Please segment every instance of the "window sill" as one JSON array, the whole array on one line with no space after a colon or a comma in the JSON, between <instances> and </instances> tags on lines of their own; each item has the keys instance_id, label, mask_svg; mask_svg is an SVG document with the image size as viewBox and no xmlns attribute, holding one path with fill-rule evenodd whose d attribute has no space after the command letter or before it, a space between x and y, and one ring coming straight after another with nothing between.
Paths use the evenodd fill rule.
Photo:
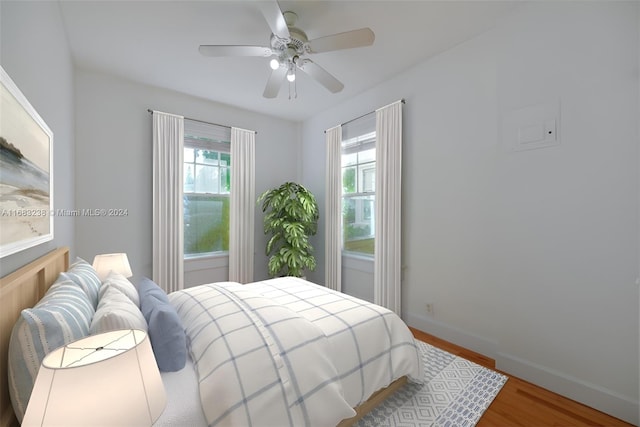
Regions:
<instances>
[{"instance_id":1,"label":"window sill","mask_svg":"<svg viewBox=\"0 0 640 427\"><path fill-rule=\"evenodd\" d=\"M360 271L366 273L374 274L374 257L366 255L350 252L342 252L342 264L343 268Z\"/></svg>"},{"instance_id":2,"label":"window sill","mask_svg":"<svg viewBox=\"0 0 640 427\"><path fill-rule=\"evenodd\" d=\"M184 261L192 261L212 259L228 257L229 256L229 252L212 252L214 253L195 254L189 255L185 255L184 257Z\"/></svg>"},{"instance_id":3,"label":"window sill","mask_svg":"<svg viewBox=\"0 0 640 427\"><path fill-rule=\"evenodd\" d=\"M368 261L373 262L374 260L374 255L370 255L354 252L342 251L342 257L345 258L350 258L363 261Z\"/></svg>"},{"instance_id":4,"label":"window sill","mask_svg":"<svg viewBox=\"0 0 640 427\"><path fill-rule=\"evenodd\" d=\"M184 257L184 272L187 273L197 271L229 267L229 258L228 253L219 253Z\"/></svg>"}]
</instances>

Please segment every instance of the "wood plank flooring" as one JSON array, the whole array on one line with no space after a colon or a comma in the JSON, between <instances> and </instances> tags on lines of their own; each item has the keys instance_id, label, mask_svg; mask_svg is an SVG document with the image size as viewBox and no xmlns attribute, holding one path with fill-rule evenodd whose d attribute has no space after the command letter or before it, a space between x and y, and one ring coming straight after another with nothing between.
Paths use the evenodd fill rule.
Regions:
<instances>
[{"instance_id":1,"label":"wood plank flooring","mask_svg":"<svg viewBox=\"0 0 640 427\"><path fill-rule=\"evenodd\" d=\"M615 427L621 426L630 427L631 425L616 418L515 377L503 372L509 379L478 423L477 427L535 427L558 426L592 426ZM423 341L466 359L495 370L495 361L482 355L458 346L416 329L410 328L417 339Z\"/></svg>"}]
</instances>

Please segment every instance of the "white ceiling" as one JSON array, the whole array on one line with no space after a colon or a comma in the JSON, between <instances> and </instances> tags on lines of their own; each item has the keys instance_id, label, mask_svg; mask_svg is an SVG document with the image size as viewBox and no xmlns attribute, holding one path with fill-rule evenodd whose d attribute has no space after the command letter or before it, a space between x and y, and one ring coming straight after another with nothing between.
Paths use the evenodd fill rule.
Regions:
<instances>
[{"instance_id":1,"label":"white ceiling","mask_svg":"<svg viewBox=\"0 0 640 427\"><path fill-rule=\"evenodd\" d=\"M511 11L516 3L506 1L279 1L281 11L292 10L299 16L296 26L305 31L310 39L364 27L372 28L376 36L373 46L312 55L313 60L343 82L345 88L335 95L301 72L297 79L297 98L290 100L287 85L283 86L276 99L263 99L262 94L270 71L269 58L237 57L212 58L200 55L197 47L202 44L228 44L269 46L270 29L254 1L74 1L60 0L62 14L66 27L73 59L78 66L114 74L132 80L295 121L303 120L370 88L431 56L450 48L491 28Z\"/></svg>"}]
</instances>

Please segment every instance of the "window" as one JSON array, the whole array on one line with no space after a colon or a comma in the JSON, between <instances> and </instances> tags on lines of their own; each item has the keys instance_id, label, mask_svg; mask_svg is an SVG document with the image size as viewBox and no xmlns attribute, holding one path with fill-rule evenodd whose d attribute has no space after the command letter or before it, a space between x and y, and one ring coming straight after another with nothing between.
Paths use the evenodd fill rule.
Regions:
<instances>
[{"instance_id":1,"label":"window","mask_svg":"<svg viewBox=\"0 0 640 427\"><path fill-rule=\"evenodd\" d=\"M229 211L231 186L230 181L230 171L231 159L229 142L230 138L229 129L219 126L206 124L185 119L184 134L183 184L184 200L184 257L190 257L207 254L229 252Z\"/></svg>"},{"instance_id":2,"label":"window","mask_svg":"<svg viewBox=\"0 0 640 427\"><path fill-rule=\"evenodd\" d=\"M375 122L366 117L356 123L343 126L342 151L341 165L342 169L342 218L343 250L347 252L356 253L369 256L374 254L375 232L375 184L376 162L375 137Z\"/></svg>"}]
</instances>

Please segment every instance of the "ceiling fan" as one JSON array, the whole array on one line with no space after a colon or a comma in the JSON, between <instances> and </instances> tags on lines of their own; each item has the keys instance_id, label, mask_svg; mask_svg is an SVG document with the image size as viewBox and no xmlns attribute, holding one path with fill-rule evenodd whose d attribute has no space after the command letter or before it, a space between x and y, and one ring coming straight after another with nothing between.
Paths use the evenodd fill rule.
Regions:
<instances>
[{"instance_id":1,"label":"ceiling fan","mask_svg":"<svg viewBox=\"0 0 640 427\"><path fill-rule=\"evenodd\" d=\"M265 88L263 96L267 98L276 98L281 86L285 79L290 82L295 81L297 69L302 71L317 81L332 93L340 92L344 86L341 82L323 68L307 57L307 55L345 49L368 46L373 44L375 36L371 28L363 28L309 40L304 31L295 27L297 16L294 12L286 11L282 13L277 1L262 2L258 4L272 32L270 39L270 46L222 45L200 45L199 50L202 55L215 57L228 56L271 57L270 66L272 71Z\"/></svg>"}]
</instances>

